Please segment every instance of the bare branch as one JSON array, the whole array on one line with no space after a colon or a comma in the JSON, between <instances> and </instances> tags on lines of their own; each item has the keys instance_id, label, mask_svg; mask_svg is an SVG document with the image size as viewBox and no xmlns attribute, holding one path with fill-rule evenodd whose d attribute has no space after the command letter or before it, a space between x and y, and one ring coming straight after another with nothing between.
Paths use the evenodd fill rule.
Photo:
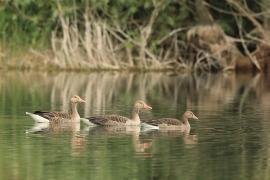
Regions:
<instances>
[{"instance_id":1,"label":"bare branch","mask_svg":"<svg viewBox=\"0 0 270 180\"><path fill-rule=\"evenodd\" d=\"M239 12L243 14L243 16L247 17L258 29L259 32L265 37L266 37L265 30L264 30L262 25L257 21L255 17L250 14L254 14L246 7L245 9L238 1L232 0L227 0L227 2L234 6Z\"/></svg>"},{"instance_id":2,"label":"bare branch","mask_svg":"<svg viewBox=\"0 0 270 180\"><path fill-rule=\"evenodd\" d=\"M168 34L162 38L157 42L158 45L162 44L165 40L169 38L175 34L182 31L189 29L188 27L183 27L185 28L179 28L172 31Z\"/></svg>"},{"instance_id":3,"label":"bare branch","mask_svg":"<svg viewBox=\"0 0 270 180\"><path fill-rule=\"evenodd\" d=\"M254 58L249 51L246 44L244 40L242 42L243 49L244 47L244 52L246 53L251 61L260 72L261 70L261 68L255 56ZM239 19L238 21L236 16L235 16L239 32L239 35L241 39L245 39L244 38L242 30L242 27L240 23L239 24Z\"/></svg>"}]
</instances>

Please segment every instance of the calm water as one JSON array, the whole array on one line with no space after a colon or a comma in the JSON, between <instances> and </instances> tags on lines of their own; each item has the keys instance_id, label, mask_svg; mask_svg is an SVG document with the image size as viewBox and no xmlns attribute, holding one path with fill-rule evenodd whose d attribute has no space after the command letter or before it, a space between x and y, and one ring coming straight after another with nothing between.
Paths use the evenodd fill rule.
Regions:
<instances>
[{"instance_id":1,"label":"calm water","mask_svg":"<svg viewBox=\"0 0 270 180\"><path fill-rule=\"evenodd\" d=\"M233 74L200 76L190 75L177 75L170 73L155 73L139 74L117 73L66 73L0 72L1 77L0 86L0 179L27 179L31 180L44 179L164 179L231 179L270 179L270 82L265 76L237 75ZM86 99L87 103L79 106L79 111L82 117L90 115L116 113L129 117L134 100L143 99L153 107L153 111L141 113L141 120L163 117L179 117L186 109L190 109L199 117L200 121L191 121L192 131L188 136L177 132L142 132L138 129L125 130L121 129L95 128L89 129L82 125L78 129L62 128L49 129L41 133L24 133L35 125L30 118L25 116L25 111L44 110L69 110L69 99L73 94L77 94Z\"/></svg>"}]
</instances>

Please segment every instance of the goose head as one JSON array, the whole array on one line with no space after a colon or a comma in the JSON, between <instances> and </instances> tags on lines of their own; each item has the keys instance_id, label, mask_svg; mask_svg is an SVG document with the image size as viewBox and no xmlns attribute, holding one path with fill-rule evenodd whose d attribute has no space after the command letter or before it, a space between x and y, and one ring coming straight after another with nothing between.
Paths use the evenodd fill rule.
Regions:
<instances>
[{"instance_id":1,"label":"goose head","mask_svg":"<svg viewBox=\"0 0 270 180\"><path fill-rule=\"evenodd\" d=\"M140 110L141 109L150 110L153 108L151 106L147 105L144 101L140 100L139 100L135 102L134 107L136 109Z\"/></svg>"},{"instance_id":2,"label":"goose head","mask_svg":"<svg viewBox=\"0 0 270 180\"><path fill-rule=\"evenodd\" d=\"M80 103L85 103L85 100L84 100L80 97L78 95L74 95L71 99L71 103L75 104Z\"/></svg>"},{"instance_id":3,"label":"goose head","mask_svg":"<svg viewBox=\"0 0 270 180\"><path fill-rule=\"evenodd\" d=\"M188 119L193 119L198 120L198 116L197 118L192 111L187 111L184 113L184 117Z\"/></svg>"}]
</instances>

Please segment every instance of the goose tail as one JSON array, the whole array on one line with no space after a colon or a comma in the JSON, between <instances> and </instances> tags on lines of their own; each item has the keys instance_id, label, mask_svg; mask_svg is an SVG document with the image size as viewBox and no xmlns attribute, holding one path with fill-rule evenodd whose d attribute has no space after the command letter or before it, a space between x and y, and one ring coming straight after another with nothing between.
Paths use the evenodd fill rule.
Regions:
<instances>
[{"instance_id":1,"label":"goose tail","mask_svg":"<svg viewBox=\"0 0 270 180\"><path fill-rule=\"evenodd\" d=\"M49 120L43 117L33 113L26 112L26 115L30 116L36 123L49 123Z\"/></svg>"}]
</instances>

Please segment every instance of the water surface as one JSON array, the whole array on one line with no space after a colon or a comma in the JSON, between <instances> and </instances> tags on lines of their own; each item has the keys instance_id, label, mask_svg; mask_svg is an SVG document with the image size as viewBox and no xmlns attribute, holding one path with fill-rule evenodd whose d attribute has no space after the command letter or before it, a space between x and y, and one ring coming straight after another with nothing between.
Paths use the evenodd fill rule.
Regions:
<instances>
[{"instance_id":1,"label":"water surface","mask_svg":"<svg viewBox=\"0 0 270 180\"><path fill-rule=\"evenodd\" d=\"M108 72L98 73L67 73L13 72L1 72L0 91L0 179L135 179L231 179L270 179L270 87L268 77L261 75L243 75L227 74L205 75L179 75L172 73L145 73L137 74ZM39 133L25 133L25 131L31 129L35 123L29 118L25 116L25 111L44 110L69 110L69 99L73 94L78 94L88 102L78 107L81 116L116 113L126 116L130 116L133 103L138 99L144 100L154 108L151 112L141 112L141 120L146 121L153 118L168 117L180 118L186 109L192 110L199 117L200 121L191 121L192 130L190 134L182 134L178 132L143 132L139 129L89 128L82 125L78 128L55 128Z\"/></svg>"}]
</instances>

